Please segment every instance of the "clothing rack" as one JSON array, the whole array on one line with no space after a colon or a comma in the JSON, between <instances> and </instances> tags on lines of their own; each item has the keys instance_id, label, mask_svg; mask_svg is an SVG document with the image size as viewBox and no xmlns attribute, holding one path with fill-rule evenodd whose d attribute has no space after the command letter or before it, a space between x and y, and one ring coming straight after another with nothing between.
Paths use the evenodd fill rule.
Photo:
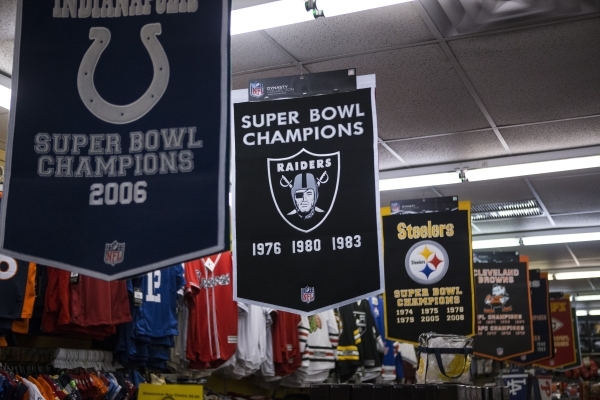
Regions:
<instances>
[{"instance_id":1,"label":"clothing rack","mask_svg":"<svg viewBox=\"0 0 600 400\"><path fill-rule=\"evenodd\" d=\"M29 367L34 366L41 367L39 366L51 367L55 369L75 369L80 368L101 370L112 372L116 369L112 364L113 358L110 352L95 350L80 350L60 348L56 349L47 349L8 347L6 348L0 348L0 366L7 366L12 367L25 366Z\"/></svg>"}]
</instances>

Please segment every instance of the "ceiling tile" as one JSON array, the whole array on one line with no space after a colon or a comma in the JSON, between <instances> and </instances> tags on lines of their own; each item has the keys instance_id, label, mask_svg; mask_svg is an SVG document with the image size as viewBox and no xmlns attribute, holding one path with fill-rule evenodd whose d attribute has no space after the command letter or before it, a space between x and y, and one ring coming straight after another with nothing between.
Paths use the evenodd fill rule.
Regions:
<instances>
[{"instance_id":1,"label":"ceiling tile","mask_svg":"<svg viewBox=\"0 0 600 400\"><path fill-rule=\"evenodd\" d=\"M587 280L583 279L584 280L554 280L550 281L550 292L561 292L573 294L574 293L584 293L588 292L587 294L592 291L592 288ZM596 302L577 302L577 308L600 308L600 307L595 306ZM595 287L600 288L600 280L592 279L592 283Z\"/></svg>"},{"instance_id":2,"label":"ceiling tile","mask_svg":"<svg viewBox=\"0 0 600 400\"><path fill-rule=\"evenodd\" d=\"M517 251L522 255L529 256L530 264L535 263L537 268L543 266L548 267L555 266L568 267L572 265L575 266L575 262L566 248L564 244L550 244L552 245L524 246L496 249L494 251L507 251L512 252ZM493 249L486 249L486 251L492 251Z\"/></svg>"},{"instance_id":3,"label":"ceiling tile","mask_svg":"<svg viewBox=\"0 0 600 400\"><path fill-rule=\"evenodd\" d=\"M485 120L440 47L435 44L365 55L344 58L308 65L310 72L321 72L356 67L359 75L377 74L377 115L379 136L383 139L403 138L483 128L487 125Z\"/></svg>"},{"instance_id":4,"label":"ceiling tile","mask_svg":"<svg viewBox=\"0 0 600 400\"><path fill-rule=\"evenodd\" d=\"M596 114L600 100L600 75L597 68L600 63L600 47L597 42L600 35L600 18L562 23L453 41L449 45L497 124L504 125Z\"/></svg>"},{"instance_id":5,"label":"ceiling tile","mask_svg":"<svg viewBox=\"0 0 600 400\"><path fill-rule=\"evenodd\" d=\"M591 261L600 260L600 247L598 241L593 241L591 242L587 242L569 243L569 246L579 261Z\"/></svg>"},{"instance_id":6,"label":"ceiling tile","mask_svg":"<svg viewBox=\"0 0 600 400\"><path fill-rule=\"evenodd\" d=\"M368 51L379 48L422 42L435 39L411 2L400 4L354 13L333 17L320 18L314 21L274 28L265 31L300 61L305 61L326 58L337 55Z\"/></svg>"},{"instance_id":7,"label":"ceiling tile","mask_svg":"<svg viewBox=\"0 0 600 400\"><path fill-rule=\"evenodd\" d=\"M250 32L243 34L235 35L231 37L231 50L232 72L234 73L272 66L280 66L294 61L259 33L260 32ZM299 67L296 72L299 73Z\"/></svg>"},{"instance_id":8,"label":"ceiling tile","mask_svg":"<svg viewBox=\"0 0 600 400\"><path fill-rule=\"evenodd\" d=\"M492 130L487 130L471 133L466 133L434 137L429 138L405 140L396 142L388 142L387 144L395 151L411 166L455 162L473 159L479 159L507 155L500 142Z\"/></svg>"},{"instance_id":9,"label":"ceiling tile","mask_svg":"<svg viewBox=\"0 0 600 400\"><path fill-rule=\"evenodd\" d=\"M0 108L0 149L4 150L6 149L6 145L8 132L8 126L9 114L8 112L4 112L2 108Z\"/></svg>"},{"instance_id":10,"label":"ceiling tile","mask_svg":"<svg viewBox=\"0 0 600 400\"><path fill-rule=\"evenodd\" d=\"M435 188L445 196L458 196L459 200L470 200L473 205L477 205L511 201L528 200L534 197L523 180L518 178L513 178L500 181L466 182L461 184L441 186Z\"/></svg>"},{"instance_id":11,"label":"ceiling tile","mask_svg":"<svg viewBox=\"0 0 600 400\"><path fill-rule=\"evenodd\" d=\"M388 207L392 201L399 200L408 200L428 198L438 198L437 194L429 188L421 188L419 189L410 190L392 191L385 191L380 193L380 201L382 207Z\"/></svg>"},{"instance_id":12,"label":"ceiling tile","mask_svg":"<svg viewBox=\"0 0 600 400\"><path fill-rule=\"evenodd\" d=\"M392 155L388 149L381 145L378 145L379 161L379 170L383 170L394 169L402 167L403 165L396 157Z\"/></svg>"},{"instance_id":13,"label":"ceiling tile","mask_svg":"<svg viewBox=\"0 0 600 400\"><path fill-rule=\"evenodd\" d=\"M570 215L565 215L553 216L553 220L555 221L557 227L562 228L584 227L591 226L600 226L600 211L595 213L590 213Z\"/></svg>"},{"instance_id":14,"label":"ceiling tile","mask_svg":"<svg viewBox=\"0 0 600 400\"><path fill-rule=\"evenodd\" d=\"M243 89L248 89L248 82L253 79L267 78L284 76L295 75L299 74L299 69L294 67L290 67L288 68L284 68L257 72L246 74L237 75L233 75L231 79L231 86L232 90Z\"/></svg>"},{"instance_id":15,"label":"ceiling tile","mask_svg":"<svg viewBox=\"0 0 600 400\"><path fill-rule=\"evenodd\" d=\"M526 153L557 150L570 148L600 145L600 117L550 123L545 123L537 125L507 128L502 128L501 132L509 147L513 153Z\"/></svg>"},{"instance_id":16,"label":"ceiling tile","mask_svg":"<svg viewBox=\"0 0 600 400\"><path fill-rule=\"evenodd\" d=\"M16 11L16 6L17 2L13 0L2 0L0 3L0 16L2 23L0 23L0 73L8 76L12 76L12 69L15 31Z\"/></svg>"},{"instance_id":17,"label":"ceiling tile","mask_svg":"<svg viewBox=\"0 0 600 400\"><path fill-rule=\"evenodd\" d=\"M554 228L546 217L540 216L542 217L520 218L491 221L476 221L475 223L481 232L472 232L479 234L488 234L510 232L529 231L534 230L549 229Z\"/></svg>"},{"instance_id":18,"label":"ceiling tile","mask_svg":"<svg viewBox=\"0 0 600 400\"><path fill-rule=\"evenodd\" d=\"M531 181L531 183L540 196L546 207L551 214L560 213L569 213L587 211L600 211L600 196L598 196L600 185L600 174L589 174L587 175L546 179L540 178Z\"/></svg>"}]
</instances>

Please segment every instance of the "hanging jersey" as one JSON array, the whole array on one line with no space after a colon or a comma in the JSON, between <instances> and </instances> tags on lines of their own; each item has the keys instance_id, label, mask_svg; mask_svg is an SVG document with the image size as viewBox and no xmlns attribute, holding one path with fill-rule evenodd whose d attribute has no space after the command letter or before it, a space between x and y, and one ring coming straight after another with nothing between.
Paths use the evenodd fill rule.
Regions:
<instances>
[{"instance_id":1,"label":"hanging jersey","mask_svg":"<svg viewBox=\"0 0 600 400\"><path fill-rule=\"evenodd\" d=\"M339 332L336 319L333 310L329 310L309 317L309 327L310 332L308 338L307 345L309 358L310 362L308 371L309 375L319 372L331 370L335 368L335 356L339 338Z\"/></svg>"},{"instance_id":2,"label":"hanging jersey","mask_svg":"<svg viewBox=\"0 0 600 400\"><path fill-rule=\"evenodd\" d=\"M385 339L383 341L385 347L382 362L382 382L390 382L394 381L398 378L396 370L397 360L396 362L397 351L393 341ZM378 297L370 297L369 302L376 325L380 333L384 332L384 317L383 300Z\"/></svg>"},{"instance_id":3,"label":"hanging jersey","mask_svg":"<svg viewBox=\"0 0 600 400\"><path fill-rule=\"evenodd\" d=\"M232 260L230 251L219 254L185 263L186 296L189 308L188 341L186 352L187 357L190 361L189 368L198 369L213 368L230 359L236 351L238 325L238 305L233 301Z\"/></svg>"},{"instance_id":4,"label":"hanging jersey","mask_svg":"<svg viewBox=\"0 0 600 400\"><path fill-rule=\"evenodd\" d=\"M301 319L299 315L282 311L278 311L271 314L273 319L272 331L273 351L273 360L276 376L285 376L293 374L301 365L302 361L302 352L300 348L299 331L301 329L300 324ZM305 343L309 333L305 331L304 342Z\"/></svg>"},{"instance_id":5,"label":"hanging jersey","mask_svg":"<svg viewBox=\"0 0 600 400\"><path fill-rule=\"evenodd\" d=\"M179 264L167 268L150 272L130 281L129 285L137 286L142 292L143 297L141 306L137 307L137 315L134 321L135 327L135 337L161 338L169 336L176 336L180 333L178 331L177 310L178 296L183 296L183 291L185 284L183 266ZM164 345L169 343L159 343ZM154 344L160 344L155 341Z\"/></svg>"},{"instance_id":6,"label":"hanging jersey","mask_svg":"<svg viewBox=\"0 0 600 400\"><path fill-rule=\"evenodd\" d=\"M338 323L340 331L339 340L337 351L336 372L342 382L347 382L355 374L357 370L362 364L360 357L359 347L362 347L360 332L356 324L351 304L338 308Z\"/></svg>"},{"instance_id":7,"label":"hanging jersey","mask_svg":"<svg viewBox=\"0 0 600 400\"><path fill-rule=\"evenodd\" d=\"M36 264L18 260L4 255L0 255L0 318L8 319L12 320L24 318L31 318L35 296L35 282Z\"/></svg>"},{"instance_id":8,"label":"hanging jersey","mask_svg":"<svg viewBox=\"0 0 600 400\"><path fill-rule=\"evenodd\" d=\"M380 353L383 353L384 347L382 339L373 317L369 303L366 299L359 302L355 302L351 304L352 310L357 327L360 333L361 341L361 345L360 349L361 355L361 360L364 366L364 374L362 378L364 381L375 379L381 375L381 366Z\"/></svg>"}]
</instances>

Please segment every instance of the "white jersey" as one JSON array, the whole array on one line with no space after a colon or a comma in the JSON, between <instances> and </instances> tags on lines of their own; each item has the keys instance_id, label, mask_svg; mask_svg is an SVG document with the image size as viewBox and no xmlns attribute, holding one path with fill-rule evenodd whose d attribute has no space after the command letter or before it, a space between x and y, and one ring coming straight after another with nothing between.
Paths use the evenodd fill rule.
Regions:
<instances>
[{"instance_id":1,"label":"white jersey","mask_svg":"<svg viewBox=\"0 0 600 400\"><path fill-rule=\"evenodd\" d=\"M329 310L315 315L308 318L302 317L299 332L301 350L305 342L305 348L303 354L303 365L294 374L286 378L282 382L283 385L293 387L306 387L314 383L321 383L327 379L331 370L335 368L336 353L339 337L339 331L336 319L333 310ZM303 331L308 330L308 336L304 339Z\"/></svg>"},{"instance_id":2,"label":"white jersey","mask_svg":"<svg viewBox=\"0 0 600 400\"><path fill-rule=\"evenodd\" d=\"M221 370L227 376L234 378L242 378L253 374L258 371L267 358L267 316L270 310L257 306L238 302L238 338L237 349L232 361L227 363Z\"/></svg>"}]
</instances>

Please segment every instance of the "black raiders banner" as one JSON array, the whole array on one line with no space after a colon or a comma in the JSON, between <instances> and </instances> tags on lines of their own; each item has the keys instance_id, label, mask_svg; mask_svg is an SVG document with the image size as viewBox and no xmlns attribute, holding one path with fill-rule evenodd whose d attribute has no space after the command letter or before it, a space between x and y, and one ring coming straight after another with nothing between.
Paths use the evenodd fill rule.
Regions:
<instances>
[{"instance_id":1,"label":"black raiders banner","mask_svg":"<svg viewBox=\"0 0 600 400\"><path fill-rule=\"evenodd\" d=\"M476 292L477 318L477 335L474 345L474 353L480 356L497 360L502 360L533 352L534 348L533 337L532 316L528 266L526 262L518 262L516 263L486 264L474 264Z\"/></svg>"},{"instance_id":2,"label":"black raiders banner","mask_svg":"<svg viewBox=\"0 0 600 400\"><path fill-rule=\"evenodd\" d=\"M286 100L234 104L235 134L234 254L234 296L236 300L307 314L341 305L382 292L381 246L375 116L374 87L350 92Z\"/></svg>"},{"instance_id":3,"label":"black raiders banner","mask_svg":"<svg viewBox=\"0 0 600 400\"><path fill-rule=\"evenodd\" d=\"M141 273L228 249L228 198L229 46L230 0L203 2L195 0L80 0L29 1L19 0L12 102L0 239L2 252L15 257L58 267L109 280Z\"/></svg>"},{"instance_id":4,"label":"black raiders banner","mask_svg":"<svg viewBox=\"0 0 600 400\"><path fill-rule=\"evenodd\" d=\"M395 340L417 343L420 334L426 332L471 336L475 334L474 296L471 243L470 202L461 202L460 210L425 214L383 216L385 273L385 305L386 337Z\"/></svg>"},{"instance_id":5,"label":"black raiders banner","mask_svg":"<svg viewBox=\"0 0 600 400\"><path fill-rule=\"evenodd\" d=\"M529 273L533 326L534 342L534 352L509 360L512 362L523 364L529 364L552 358L554 349L549 295L549 287L547 273L536 270L530 270Z\"/></svg>"}]
</instances>

